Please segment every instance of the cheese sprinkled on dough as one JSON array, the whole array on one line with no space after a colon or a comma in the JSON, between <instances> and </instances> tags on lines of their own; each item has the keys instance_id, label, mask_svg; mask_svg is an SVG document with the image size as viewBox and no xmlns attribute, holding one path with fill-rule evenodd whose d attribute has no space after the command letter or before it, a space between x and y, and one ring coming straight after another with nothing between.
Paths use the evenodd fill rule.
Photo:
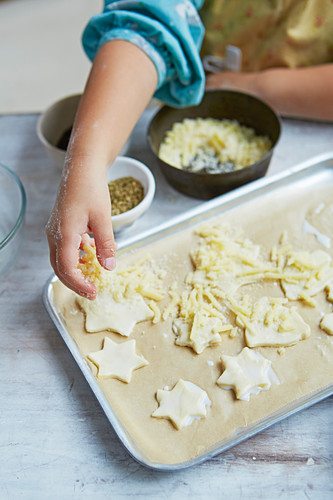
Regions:
<instances>
[{"instance_id":1,"label":"cheese sprinkled on dough","mask_svg":"<svg viewBox=\"0 0 333 500\"><path fill-rule=\"evenodd\" d=\"M267 297L263 297L254 304L251 314L247 316L240 314L237 318L238 323L245 327L245 336L246 342L249 347L268 346L280 347L294 345L300 340L304 340L310 336L311 330L298 313L295 307L289 308L283 305L284 301Z\"/></svg>"},{"instance_id":2,"label":"cheese sprinkled on dough","mask_svg":"<svg viewBox=\"0 0 333 500\"><path fill-rule=\"evenodd\" d=\"M85 313L85 327L88 332L96 332L106 330L111 330L126 336L130 335L136 323L153 318L154 323L160 322L161 314L156 302L162 299L165 293L162 287L162 281L160 269L154 268L154 264L147 255L134 265L110 272L101 267L96 256L95 247L85 246L79 267L85 276L97 286L97 299L93 301L78 296L76 300ZM149 306L144 299L149 299Z\"/></svg>"}]
</instances>

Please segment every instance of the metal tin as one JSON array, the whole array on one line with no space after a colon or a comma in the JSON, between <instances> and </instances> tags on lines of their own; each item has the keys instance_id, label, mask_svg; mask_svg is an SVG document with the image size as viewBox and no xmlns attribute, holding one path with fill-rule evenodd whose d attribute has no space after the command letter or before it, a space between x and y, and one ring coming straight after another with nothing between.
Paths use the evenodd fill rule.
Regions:
<instances>
[{"instance_id":1,"label":"metal tin","mask_svg":"<svg viewBox=\"0 0 333 500\"><path fill-rule=\"evenodd\" d=\"M281 126L279 118L272 108L262 101L250 95L240 92L224 90L214 90L206 92L203 99L199 105L187 108L172 108L164 105L151 120L148 130L148 141L163 174L168 182L177 190L189 196L201 199L210 199L264 176L268 169L274 149L280 137ZM246 168L226 173L212 173L193 172L175 167L160 159L158 155L159 147L167 132L175 122L180 122L187 118L199 118L207 118L235 120L242 125L254 129L258 135L268 136L272 144L271 149L259 160Z\"/></svg>"},{"instance_id":2,"label":"metal tin","mask_svg":"<svg viewBox=\"0 0 333 500\"><path fill-rule=\"evenodd\" d=\"M65 322L53 299L52 283L57 279L53 274L45 285L43 293L44 304L50 316L104 411L109 421L122 443L133 458L143 465L154 470L165 471L177 470L199 464L232 447L285 418L318 402L333 394L333 383L287 405L267 417L252 425L242 428L224 440L217 442L215 447L189 461L175 464L156 463L149 460L138 446L123 424L117 417L102 391L84 358L80 354L78 347L67 330ZM315 190L316 185L331 184L333 194L333 154L320 156L291 168L281 174L256 181L201 205L165 223L138 236L123 240L119 245L119 253L125 252L150 245L166 236L173 234L216 216L246 201L257 199L284 187L294 187L299 189L302 185L310 182Z\"/></svg>"}]
</instances>

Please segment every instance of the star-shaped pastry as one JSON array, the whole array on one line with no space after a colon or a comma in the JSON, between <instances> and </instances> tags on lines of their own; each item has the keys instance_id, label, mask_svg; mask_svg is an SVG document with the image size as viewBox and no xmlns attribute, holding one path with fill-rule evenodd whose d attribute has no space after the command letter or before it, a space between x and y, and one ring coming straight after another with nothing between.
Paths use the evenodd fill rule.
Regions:
<instances>
[{"instance_id":1,"label":"star-shaped pastry","mask_svg":"<svg viewBox=\"0 0 333 500\"><path fill-rule=\"evenodd\" d=\"M177 429L179 430L186 426L191 425L194 419L199 419L207 416L207 409L206 407L211 405L211 402L206 392L191 382L180 379L172 390L163 390L159 389L156 396L159 406L152 414L153 417L170 419Z\"/></svg>"},{"instance_id":2,"label":"star-shaped pastry","mask_svg":"<svg viewBox=\"0 0 333 500\"><path fill-rule=\"evenodd\" d=\"M271 367L271 361L265 358L258 353L246 347L237 355L233 356L222 355L221 359L224 365L225 369L217 381L217 384L226 389L234 389L237 399L249 401L251 394L258 394L260 391L269 389L272 382L278 383L276 376Z\"/></svg>"},{"instance_id":3,"label":"star-shaped pastry","mask_svg":"<svg viewBox=\"0 0 333 500\"><path fill-rule=\"evenodd\" d=\"M326 252L320 249L311 253L305 251L295 252L289 256L284 271L288 276L288 272L299 275L299 279L288 282L288 279L281 281L282 287L287 298L291 300L295 300L313 297L329 286L333 284L333 270L332 257Z\"/></svg>"},{"instance_id":4,"label":"star-shaped pastry","mask_svg":"<svg viewBox=\"0 0 333 500\"><path fill-rule=\"evenodd\" d=\"M136 341L132 340L118 344L107 337L105 337L102 350L88 354L87 356L98 368L97 378L104 378L108 377L115 378L127 383L131 382L132 372L135 370L148 364L148 361L143 356L137 355L135 351Z\"/></svg>"},{"instance_id":5,"label":"star-shaped pastry","mask_svg":"<svg viewBox=\"0 0 333 500\"><path fill-rule=\"evenodd\" d=\"M181 318L178 318L173 321L173 330L177 336L175 343L178 345L191 347L198 354L202 353L205 348L209 346L215 345L221 342L221 336L219 332L222 330L222 321L218 318L213 318L199 312L194 315L194 319L192 325Z\"/></svg>"},{"instance_id":6,"label":"star-shaped pastry","mask_svg":"<svg viewBox=\"0 0 333 500\"><path fill-rule=\"evenodd\" d=\"M252 348L262 346L274 346L278 347L294 345L299 341L304 340L310 336L311 332L310 326L305 322L298 312L295 307L287 307L282 304L283 299L279 302L277 298L262 297L254 304L253 309L248 317L238 312L236 320L239 326L245 327L245 338L247 346Z\"/></svg>"},{"instance_id":7,"label":"star-shaped pastry","mask_svg":"<svg viewBox=\"0 0 333 500\"><path fill-rule=\"evenodd\" d=\"M144 300L141 295L137 294L127 299L117 302L108 291L103 291L98 294L96 300L92 301L82 297L77 297L77 301L80 306L85 311L85 327L87 332L97 332L105 330L114 331L124 336L128 337L131 333L136 323L149 319L153 317L153 313Z\"/></svg>"}]
</instances>

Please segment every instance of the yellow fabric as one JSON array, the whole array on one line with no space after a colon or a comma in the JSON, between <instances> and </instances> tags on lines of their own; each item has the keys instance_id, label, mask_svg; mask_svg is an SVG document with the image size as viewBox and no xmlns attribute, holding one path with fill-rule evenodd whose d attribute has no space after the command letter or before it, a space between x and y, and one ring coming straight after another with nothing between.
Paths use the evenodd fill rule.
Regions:
<instances>
[{"instance_id":1,"label":"yellow fabric","mask_svg":"<svg viewBox=\"0 0 333 500\"><path fill-rule=\"evenodd\" d=\"M201 53L202 57L209 55L224 57L226 45L232 45L239 47L242 51L242 71L256 71L272 67L301 67L333 62L333 0L205 0L200 14L206 29L206 33Z\"/></svg>"}]
</instances>

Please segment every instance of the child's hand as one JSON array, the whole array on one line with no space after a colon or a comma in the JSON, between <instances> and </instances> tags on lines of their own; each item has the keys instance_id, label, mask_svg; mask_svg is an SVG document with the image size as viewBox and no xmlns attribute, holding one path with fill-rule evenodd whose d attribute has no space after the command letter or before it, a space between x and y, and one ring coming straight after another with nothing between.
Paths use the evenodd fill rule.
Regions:
<instances>
[{"instance_id":1,"label":"child's hand","mask_svg":"<svg viewBox=\"0 0 333 500\"><path fill-rule=\"evenodd\" d=\"M328 63L315 66L292 68L283 67L279 68L270 68L260 71L246 73L230 72L221 72L207 76L206 83L206 89L227 89L245 92L260 98L271 106L281 115L289 117L333 121L333 94L331 88L331 84L333 76L333 64Z\"/></svg>"},{"instance_id":2,"label":"child's hand","mask_svg":"<svg viewBox=\"0 0 333 500\"><path fill-rule=\"evenodd\" d=\"M116 244L114 240L111 218L111 204L106 175L107 169L113 162L151 98L157 86L158 76L154 63L139 47L125 40L111 40L103 45L96 56L76 115L56 203L46 228L50 251L50 260L55 273L63 283L78 294L93 299L97 296L95 285L87 280L78 268L79 252L89 233L93 233L95 241L97 258L104 268L111 270L115 267Z\"/></svg>"},{"instance_id":3,"label":"child's hand","mask_svg":"<svg viewBox=\"0 0 333 500\"><path fill-rule=\"evenodd\" d=\"M55 206L48 223L46 229L50 250L50 258L51 264L56 274L63 283L78 294L91 299L96 298L96 290L95 285L86 279L78 268L79 253L83 243L87 242L89 232L94 234L97 257L101 265L111 271L115 266L116 244L114 240L111 217L111 203L106 176L99 172L99 176L93 176L89 169L80 164L80 169L65 168Z\"/></svg>"},{"instance_id":4,"label":"child's hand","mask_svg":"<svg viewBox=\"0 0 333 500\"><path fill-rule=\"evenodd\" d=\"M223 89L241 91L250 93L255 94L255 89L254 85L256 74L254 73L245 73L226 71L215 73L207 75L206 80L206 89L210 90L217 89Z\"/></svg>"}]
</instances>

